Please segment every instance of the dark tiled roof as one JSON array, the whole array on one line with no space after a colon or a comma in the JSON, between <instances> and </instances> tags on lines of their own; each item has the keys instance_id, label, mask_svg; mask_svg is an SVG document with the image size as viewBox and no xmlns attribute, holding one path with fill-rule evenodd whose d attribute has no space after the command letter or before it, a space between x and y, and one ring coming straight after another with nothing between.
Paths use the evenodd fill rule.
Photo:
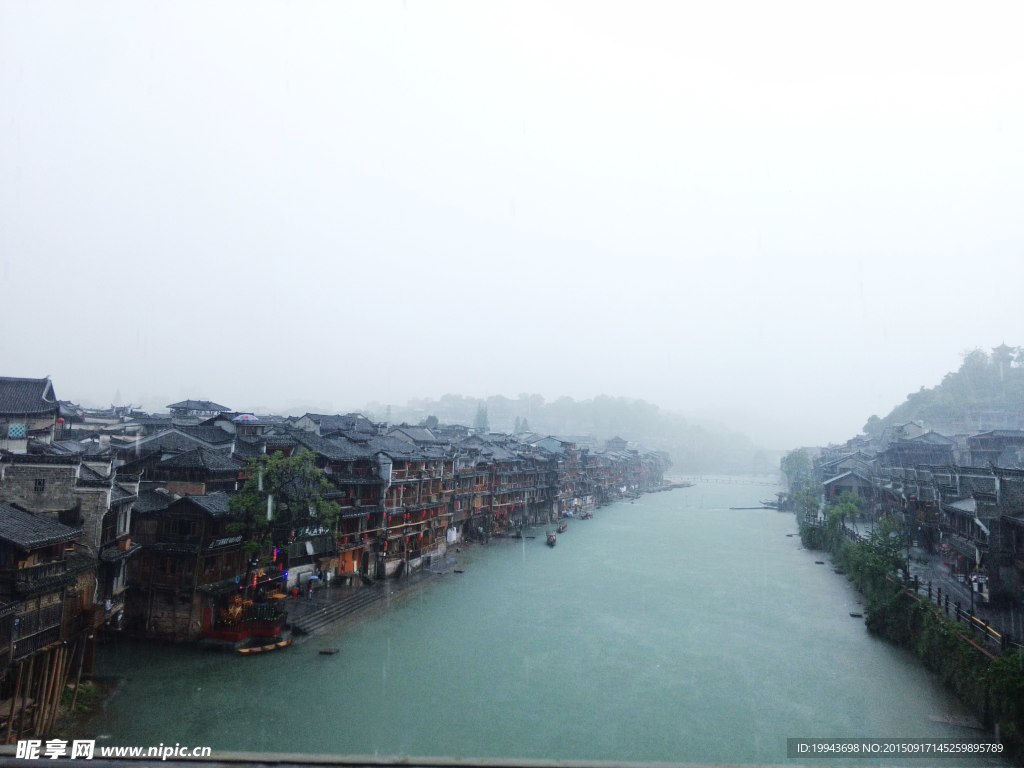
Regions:
<instances>
[{"instance_id":1,"label":"dark tiled roof","mask_svg":"<svg viewBox=\"0 0 1024 768\"><path fill-rule=\"evenodd\" d=\"M270 434L262 436L266 441L266 452L270 454L285 447L302 447L306 450L323 457L337 461L342 461L371 455L366 451L366 447L344 437L318 437L314 434L301 429L292 429L286 434Z\"/></svg>"},{"instance_id":2,"label":"dark tiled roof","mask_svg":"<svg viewBox=\"0 0 1024 768\"><path fill-rule=\"evenodd\" d=\"M499 445L483 447L482 452L494 461L506 461L504 462L514 461L520 458L517 454Z\"/></svg>"},{"instance_id":3,"label":"dark tiled roof","mask_svg":"<svg viewBox=\"0 0 1024 768\"><path fill-rule=\"evenodd\" d=\"M947 437L936 432L929 431L921 435L902 442L913 443L924 443L936 445L952 445L954 441Z\"/></svg>"},{"instance_id":4,"label":"dark tiled roof","mask_svg":"<svg viewBox=\"0 0 1024 768\"><path fill-rule=\"evenodd\" d=\"M313 433L295 429L292 436L297 444L313 452L332 460L343 460L368 457L374 453L366 447L345 437L329 438L318 437Z\"/></svg>"},{"instance_id":5,"label":"dark tiled roof","mask_svg":"<svg viewBox=\"0 0 1024 768\"><path fill-rule=\"evenodd\" d=\"M267 434L262 437L266 444L268 453L285 448L291 448L297 445L297 441L291 435L285 434Z\"/></svg>"},{"instance_id":6,"label":"dark tiled roof","mask_svg":"<svg viewBox=\"0 0 1024 768\"><path fill-rule=\"evenodd\" d=\"M106 546L102 549L99 555L99 559L104 562L116 562L120 560L126 559L142 549L141 545L134 543L123 549L117 543Z\"/></svg>"},{"instance_id":7,"label":"dark tiled roof","mask_svg":"<svg viewBox=\"0 0 1024 768\"><path fill-rule=\"evenodd\" d=\"M116 503L121 503L133 500L137 498L134 494L129 493L119 486L114 484L111 490L111 504Z\"/></svg>"},{"instance_id":8,"label":"dark tiled roof","mask_svg":"<svg viewBox=\"0 0 1024 768\"><path fill-rule=\"evenodd\" d=\"M207 548L209 550L219 549L236 545L241 543L243 539L243 535L237 535L233 536L221 538L212 541Z\"/></svg>"},{"instance_id":9,"label":"dark tiled roof","mask_svg":"<svg viewBox=\"0 0 1024 768\"><path fill-rule=\"evenodd\" d=\"M553 453L559 454L564 453L567 449L567 444L563 441L557 438L550 436L534 441L531 444Z\"/></svg>"},{"instance_id":10,"label":"dark tiled roof","mask_svg":"<svg viewBox=\"0 0 1024 768\"><path fill-rule=\"evenodd\" d=\"M123 430L127 430L133 427L141 427L149 430L153 430L161 428L170 428L173 424L173 420L169 415L163 416L154 416L144 415L142 416L134 416L128 421L118 426Z\"/></svg>"},{"instance_id":11,"label":"dark tiled roof","mask_svg":"<svg viewBox=\"0 0 1024 768\"><path fill-rule=\"evenodd\" d=\"M194 410L201 411L214 411L227 412L231 410L227 407L211 401L190 399L165 406L170 409Z\"/></svg>"},{"instance_id":12,"label":"dark tiled roof","mask_svg":"<svg viewBox=\"0 0 1024 768\"><path fill-rule=\"evenodd\" d=\"M160 461L158 468L197 469L203 469L215 471L229 471L236 472L243 468L244 464L219 451L214 451L200 447Z\"/></svg>"},{"instance_id":13,"label":"dark tiled roof","mask_svg":"<svg viewBox=\"0 0 1024 768\"><path fill-rule=\"evenodd\" d=\"M245 459L263 454L266 443L262 440L248 440L241 438L236 438L234 445L234 456Z\"/></svg>"},{"instance_id":14,"label":"dark tiled roof","mask_svg":"<svg viewBox=\"0 0 1024 768\"><path fill-rule=\"evenodd\" d=\"M83 463L80 468L79 475L76 485L79 487L110 487L111 483L110 478L99 473Z\"/></svg>"},{"instance_id":15,"label":"dark tiled roof","mask_svg":"<svg viewBox=\"0 0 1024 768\"><path fill-rule=\"evenodd\" d=\"M50 447L53 454L74 455L80 455L92 457L99 457L108 455L110 451L109 445L103 445L97 442L89 441L84 442L71 439L55 441Z\"/></svg>"},{"instance_id":16,"label":"dark tiled roof","mask_svg":"<svg viewBox=\"0 0 1024 768\"><path fill-rule=\"evenodd\" d=\"M81 457L76 455L27 454L14 454L3 451L2 460L14 464L34 464L57 465L75 465L81 462Z\"/></svg>"},{"instance_id":17,"label":"dark tiled roof","mask_svg":"<svg viewBox=\"0 0 1024 768\"><path fill-rule=\"evenodd\" d=\"M8 542L28 551L75 539L80 535L81 531L64 525L51 519L31 514L4 503L0 502L0 540Z\"/></svg>"},{"instance_id":18,"label":"dark tiled roof","mask_svg":"<svg viewBox=\"0 0 1024 768\"><path fill-rule=\"evenodd\" d=\"M333 432L346 431L354 431L367 434L376 434L377 428L373 422L358 413L352 413L341 415L333 415L308 413L304 415L320 426L321 435Z\"/></svg>"},{"instance_id":19,"label":"dark tiled roof","mask_svg":"<svg viewBox=\"0 0 1024 768\"><path fill-rule=\"evenodd\" d=\"M119 449L119 453L127 458L134 454L141 456L150 455L157 452L164 452L175 453L189 451L205 445L212 448L212 444L205 441L200 437L184 430L189 428L177 427L142 439L133 444L126 445Z\"/></svg>"},{"instance_id":20,"label":"dark tiled roof","mask_svg":"<svg viewBox=\"0 0 1024 768\"><path fill-rule=\"evenodd\" d=\"M223 492L217 492L215 493L202 496L186 496L179 502L190 502L195 504L200 507L212 517L223 517L231 514L229 503L229 496Z\"/></svg>"},{"instance_id":21,"label":"dark tiled roof","mask_svg":"<svg viewBox=\"0 0 1024 768\"><path fill-rule=\"evenodd\" d=\"M1002 468L1024 468L1024 448L1014 446L1010 446L1003 450L995 462L995 466Z\"/></svg>"},{"instance_id":22,"label":"dark tiled roof","mask_svg":"<svg viewBox=\"0 0 1024 768\"><path fill-rule=\"evenodd\" d=\"M81 441L89 439L97 439L101 433L96 429L91 429L87 427L73 428L65 426L63 429L58 429L56 433L56 439L63 441Z\"/></svg>"},{"instance_id":23,"label":"dark tiled roof","mask_svg":"<svg viewBox=\"0 0 1024 768\"><path fill-rule=\"evenodd\" d=\"M181 432L201 440L212 445L221 445L231 442L234 438L232 434L221 428L216 426L189 426L183 425L176 428Z\"/></svg>"},{"instance_id":24,"label":"dark tiled roof","mask_svg":"<svg viewBox=\"0 0 1024 768\"><path fill-rule=\"evenodd\" d=\"M395 427L389 434L399 431L418 444L436 444L445 442L432 433L428 428L407 426Z\"/></svg>"},{"instance_id":25,"label":"dark tiled roof","mask_svg":"<svg viewBox=\"0 0 1024 768\"><path fill-rule=\"evenodd\" d=\"M166 509L169 505L175 501L175 497L168 493L151 489L149 490L140 491L138 499L134 504L132 508L132 512L145 514Z\"/></svg>"},{"instance_id":26,"label":"dark tiled roof","mask_svg":"<svg viewBox=\"0 0 1024 768\"><path fill-rule=\"evenodd\" d=\"M0 414L17 415L56 414L60 407L55 395L49 378L37 379L6 377L0 377Z\"/></svg>"},{"instance_id":27,"label":"dark tiled roof","mask_svg":"<svg viewBox=\"0 0 1024 768\"><path fill-rule=\"evenodd\" d=\"M390 436L382 436L370 439L367 444L375 452L382 452L393 458L410 460L411 459L438 458L445 455L446 451L443 447L418 445Z\"/></svg>"}]
</instances>

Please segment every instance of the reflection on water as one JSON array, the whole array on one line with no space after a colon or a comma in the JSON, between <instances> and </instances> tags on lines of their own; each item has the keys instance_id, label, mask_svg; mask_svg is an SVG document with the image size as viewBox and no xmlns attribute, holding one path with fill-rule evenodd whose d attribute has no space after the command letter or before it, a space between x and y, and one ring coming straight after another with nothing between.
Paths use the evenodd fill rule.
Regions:
<instances>
[{"instance_id":1,"label":"reflection on water","mask_svg":"<svg viewBox=\"0 0 1024 768\"><path fill-rule=\"evenodd\" d=\"M125 643L103 649L100 673L125 677L116 694L89 729L105 733L109 744L191 743L229 750L326 753L440 755L710 762L786 762L786 737L983 737L934 720L970 716L910 656L867 634L862 622L849 617L859 598L842 577L814 563L815 555L801 550L792 514L728 509L772 496L764 485L706 483L600 509L593 520L572 522L554 550L545 546L541 528L536 539L503 540L462 552L463 575L450 574L340 631L307 639L284 651L250 658L182 648ZM317 653L325 645L342 649L332 657Z\"/></svg>"}]
</instances>

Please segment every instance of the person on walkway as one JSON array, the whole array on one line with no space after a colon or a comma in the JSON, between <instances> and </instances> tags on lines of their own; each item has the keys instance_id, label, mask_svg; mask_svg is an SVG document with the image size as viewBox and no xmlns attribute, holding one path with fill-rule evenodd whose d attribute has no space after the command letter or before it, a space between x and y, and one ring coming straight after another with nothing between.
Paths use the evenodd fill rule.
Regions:
<instances>
[{"instance_id":1,"label":"person on walkway","mask_svg":"<svg viewBox=\"0 0 1024 768\"><path fill-rule=\"evenodd\" d=\"M314 584L312 577L308 582L307 597L308 599L312 599L313 596Z\"/></svg>"}]
</instances>

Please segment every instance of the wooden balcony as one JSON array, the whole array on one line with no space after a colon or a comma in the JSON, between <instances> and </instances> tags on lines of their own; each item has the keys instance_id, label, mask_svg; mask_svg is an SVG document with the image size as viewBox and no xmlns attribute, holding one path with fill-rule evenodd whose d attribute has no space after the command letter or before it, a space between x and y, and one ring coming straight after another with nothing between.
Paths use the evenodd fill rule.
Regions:
<instances>
[{"instance_id":1,"label":"wooden balcony","mask_svg":"<svg viewBox=\"0 0 1024 768\"><path fill-rule=\"evenodd\" d=\"M61 560L28 567L5 571L0 578L5 577L11 580L14 593L22 598L60 590L75 581L74 573L68 573L66 561Z\"/></svg>"},{"instance_id":2,"label":"wooden balcony","mask_svg":"<svg viewBox=\"0 0 1024 768\"><path fill-rule=\"evenodd\" d=\"M58 625L43 630L31 636L17 640L14 645L13 659L18 660L30 655L40 649L60 640L60 626L58 622Z\"/></svg>"}]
</instances>

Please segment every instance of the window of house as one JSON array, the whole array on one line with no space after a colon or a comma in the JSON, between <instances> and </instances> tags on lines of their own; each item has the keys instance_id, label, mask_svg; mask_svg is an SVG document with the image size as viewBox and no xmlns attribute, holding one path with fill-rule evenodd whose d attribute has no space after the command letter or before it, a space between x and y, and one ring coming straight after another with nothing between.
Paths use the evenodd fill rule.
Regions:
<instances>
[{"instance_id":1,"label":"window of house","mask_svg":"<svg viewBox=\"0 0 1024 768\"><path fill-rule=\"evenodd\" d=\"M40 493L45 491L46 483L45 479L39 478L34 480L34 492Z\"/></svg>"}]
</instances>

